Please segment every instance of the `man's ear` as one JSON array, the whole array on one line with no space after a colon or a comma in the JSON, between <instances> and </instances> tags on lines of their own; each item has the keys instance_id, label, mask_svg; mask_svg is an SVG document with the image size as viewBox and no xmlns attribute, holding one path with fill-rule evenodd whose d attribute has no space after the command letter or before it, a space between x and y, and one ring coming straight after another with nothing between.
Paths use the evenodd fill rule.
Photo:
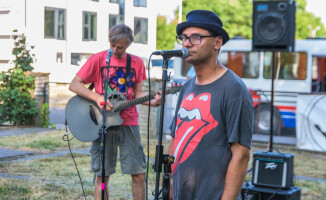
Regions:
<instances>
[{"instance_id":1,"label":"man's ear","mask_svg":"<svg viewBox=\"0 0 326 200\"><path fill-rule=\"evenodd\" d=\"M223 40L222 36L217 36L215 39L215 50L219 50L222 46L223 44Z\"/></svg>"}]
</instances>

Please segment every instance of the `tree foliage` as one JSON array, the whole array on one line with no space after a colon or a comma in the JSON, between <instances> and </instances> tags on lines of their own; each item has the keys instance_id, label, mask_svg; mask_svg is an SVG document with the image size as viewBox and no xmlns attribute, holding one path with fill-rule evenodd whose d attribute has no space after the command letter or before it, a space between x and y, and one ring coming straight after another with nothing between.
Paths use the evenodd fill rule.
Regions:
<instances>
[{"instance_id":1,"label":"tree foliage","mask_svg":"<svg viewBox=\"0 0 326 200\"><path fill-rule=\"evenodd\" d=\"M163 16L159 16L157 19L157 49L164 50L172 49L174 48L175 34L175 30L177 23L177 21L175 20L171 22L167 25L167 21L165 17Z\"/></svg>"},{"instance_id":2,"label":"tree foliage","mask_svg":"<svg viewBox=\"0 0 326 200\"><path fill-rule=\"evenodd\" d=\"M5 72L0 72L0 100L1 98L0 107L0 123L8 122L14 125L28 125L33 124L34 116L38 113L35 105L36 101L32 100L32 92L35 87L34 82L34 77L25 75L25 72L31 71L34 69L31 65L33 58L29 50L26 45L26 38L23 33L20 35L14 35L14 42L15 46L12 51L12 53L15 57L14 61L15 67Z\"/></svg>"},{"instance_id":3,"label":"tree foliage","mask_svg":"<svg viewBox=\"0 0 326 200\"><path fill-rule=\"evenodd\" d=\"M182 12L183 20L185 22L186 14L192 10L201 9L211 10L219 15L223 22L223 27L226 29L230 36L230 38L237 36L247 39L252 39L252 20L253 0L183 0L183 4ZM297 0L296 19L296 39L303 39L314 36L314 32L316 37L326 37L326 31L324 26L321 21L321 18L314 16L314 14L310 13L305 10L306 6L306 0ZM171 46L167 46L168 44L160 41L160 40L169 41L174 41L176 32L175 30L177 23L174 21L167 25L166 26L170 28L163 27L163 23L158 26L157 31L157 45L158 49L168 49L168 47L172 48ZM163 21L162 19L159 20Z\"/></svg>"}]
</instances>

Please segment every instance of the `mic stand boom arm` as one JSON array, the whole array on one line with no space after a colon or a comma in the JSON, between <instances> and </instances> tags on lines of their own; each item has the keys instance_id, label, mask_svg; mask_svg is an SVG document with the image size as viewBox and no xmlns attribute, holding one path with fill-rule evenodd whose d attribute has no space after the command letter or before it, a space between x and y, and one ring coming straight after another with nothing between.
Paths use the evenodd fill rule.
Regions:
<instances>
[{"instance_id":1,"label":"mic stand boom arm","mask_svg":"<svg viewBox=\"0 0 326 200\"><path fill-rule=\"evenodd\" d=\"M163 133L163 126L165 97L166 89L166 83L169 79L169 77L167 73L168 66L168 62L170 58L163 56L162 73L162 92L160 117L159 132L158 145L156 146L155 163L153 166L154 170L156 173L155 195L155 200L159 200L159 189L160 177L160 173L162 170L162 164L164 164L165 170L164 168L163 183L163 200L168 200L169 198L169 186L170 188L169 179L169 174L171 171L171 165L173 162L173 155L172 157L168 155L163 155L162 137Z\"/></svg>"}]
</instances>

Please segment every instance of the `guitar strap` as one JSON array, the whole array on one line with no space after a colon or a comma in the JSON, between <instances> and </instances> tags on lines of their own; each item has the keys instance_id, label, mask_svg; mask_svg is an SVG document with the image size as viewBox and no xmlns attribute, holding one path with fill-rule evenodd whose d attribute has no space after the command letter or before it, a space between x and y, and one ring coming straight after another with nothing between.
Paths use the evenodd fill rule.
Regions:
<instances>
[{"instance_id":1,"label":"guitar strap","mask_svg":"<svg viewBox=\"0 0 326 200\"><path fill-rule=\"evenodd\" d=\"M128 87L130 79L129 73L130 75L131 61L131 55L129 54L127 54L127 58L126 71L126 84L125 82L126 88L126 99L128 95Z\"/></svg>"}]
</instances>

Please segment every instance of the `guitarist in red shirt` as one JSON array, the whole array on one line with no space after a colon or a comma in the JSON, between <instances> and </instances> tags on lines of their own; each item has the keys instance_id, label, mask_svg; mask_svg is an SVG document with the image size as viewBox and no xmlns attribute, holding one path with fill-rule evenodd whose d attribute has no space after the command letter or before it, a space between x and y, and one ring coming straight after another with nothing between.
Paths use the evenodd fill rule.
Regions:
<instances>
[{"instance_id":1,"label":"guitarist in red shirt","mask_svg":"<svg viewBox=\"0 0 326 200\"><path fill-rule=\"evenodd\" d=\"M110 61L109 71L106 67L107 54L111 52L106 50L98 53L90 57L77 74L72 81L69 87L70 90L80 96L95 102L100 109L105 109L101 102L104 102L104 82L107 76L109 77L108 93L113 91L117 91L123 94L127 100L130 100L144 96L142 85L142 81L146 79L145 68L141 58L126 53L126 50L134 40L132 30L127 26L121 24L112 27L109 34L110 47L113 51ZM118 148L119 147L121 167L123 174L130 174L132 179L132 191L133 199L138 200L145 200L145 184L144 175L146 167L145 156L141 142L138 120L138 113L135 105L121 111L120 115L123 120L122 124L118 126L109 127L105 139L105 148L104 156L106 196L105 199L108 199L108 182L110 175L114 174L116 165ZM100 138L92 141L91 154L91 166L92 170L96 176L95 187L95 197L97 200L101 199L102 184L101 159L99 150L100 146ZM161 105L161 94L155 94L155 98L142 104L149 105L156 107ZM107 99L107 110L108 112L114 109L114 104ZM95 88L95 92L85 87L85 84L94 83Z\"/></svg>"}]
</instances>

